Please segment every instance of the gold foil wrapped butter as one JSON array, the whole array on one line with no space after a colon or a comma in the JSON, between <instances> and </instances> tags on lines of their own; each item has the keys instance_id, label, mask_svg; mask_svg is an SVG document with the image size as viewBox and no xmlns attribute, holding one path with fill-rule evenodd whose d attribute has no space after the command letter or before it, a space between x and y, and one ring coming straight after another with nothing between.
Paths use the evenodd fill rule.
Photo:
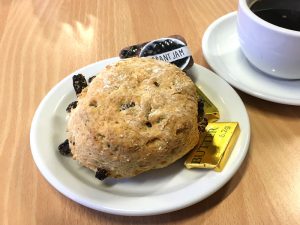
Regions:
<instances>
[{"instance_id":1,"label":"gold foil wrapped butter","mask_svg":"<svg viewBox=\"0 0 300 225\"><path fill-rule=\"evenodd\" d=\"M205 117L207 118L208 122L216 122L220 117L220 116L219 112L217 108L197 86L198 85L195 85L197 89L197 93L202 100L203 100L204 106Z\"/></svg>"},{"instance_id":2,"label":"gold foil wrapped butter","mask_svg":"<svg viewBox=\"0 0 300 225\"><path fill-rule=\"evenodd\" d=\"M234 146L238 138L240 131L239 124L236 122L213 122L215 123L210 123L206 126L205 131L201 136L199 143L191 152L185 162L185 166L189 169L194 168L202 168L213 169L219 172L223 170Z\"/></svg>"}]
</instances>

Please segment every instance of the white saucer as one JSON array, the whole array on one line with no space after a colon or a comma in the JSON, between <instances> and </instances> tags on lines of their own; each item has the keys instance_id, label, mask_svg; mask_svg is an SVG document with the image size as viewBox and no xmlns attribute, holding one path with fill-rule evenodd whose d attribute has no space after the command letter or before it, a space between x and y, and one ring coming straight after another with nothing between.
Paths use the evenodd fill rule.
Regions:
<instances>
[{"instance_id":1,"label":"white saucer","mask_svg":"<svg viewBox=\"0 0 300 225\"><path fill-rule=\"evenodd\" d=\"M69 198L83 205L100 211L122 215L151 215L165 213L183 208L200 201L212 194L223 186L235 173L241 165L248 150L250 138L250 130L249 119L244 104L232 87L219 77L205 68L195 64L187 73L219 109L222 121L238 121L241 129L240 135L227 164L222 172L218 173L211 170L189 170L184 167L183 160L178 161L167 168L151 171L129 179L122 179L118 180L108 179L102 182L96 179L94 173L87 169L82 167L70 157L65 157L59 154L57 146L66 139L66 106L76 98L72 84L72 75L81 73L88 77L95 75L108 64L118 61L118 58L112 58L95 63L78 70L61 81L47 94L40 104L33 118L30 134L30 142L32 154L36 164L42 174L56 189Z\"/></svg>"},{"instance_id":2,"label":"white saucer","mask_svg":"<svg viewBox=\"0 0 300 225\"><path fill-rule=\"evenodd\" d=\"M202 41L202 46L204 57L212 69L220 76L233 86L251 95L270 101L284 104L295 105L300 105L300 80L286 80L274 78L260 71L251 65L244 56L240 49L240 48L236 24L237 12L232 12L218 19L209 26L205 32Z\"/></svg>"}]
</instances>

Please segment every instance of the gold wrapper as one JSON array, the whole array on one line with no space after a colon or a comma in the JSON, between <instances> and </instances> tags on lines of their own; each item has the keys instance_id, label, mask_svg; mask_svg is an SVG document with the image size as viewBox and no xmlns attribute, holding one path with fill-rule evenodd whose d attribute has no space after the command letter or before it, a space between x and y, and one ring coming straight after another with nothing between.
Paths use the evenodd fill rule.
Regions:
<instances>
[{"instance_id":1,"label":"gold wrapper","mask_svg":"<svg viewBox=\"0 0 300 225\"><path fill-rule=\"evenodd\" d=\"M210 123L206 126L205 131L201 137L199 143L192 151L188 156L185 162L185 166L189 169L194 168L200 168L213 169L218 172L222 171L226 164L234 146L238 138L240 131L239 124L236 122L217 122L213 123Z\"/></svg>"},{"instance_id":2,"label":"gold wrapper","mask_svg":"<svg viewBox=\"0 0 300 225\"><path fill-rule=\"evenodd\" d=\"M220 117L220 116L219 112L217 108L207 97L199 88L197 85L195 85L197 89L197 93L201 99L202 99L204 103L204 107L205 117L207 118L208 122L216 122Z\"/></svg>"}]
</instances>

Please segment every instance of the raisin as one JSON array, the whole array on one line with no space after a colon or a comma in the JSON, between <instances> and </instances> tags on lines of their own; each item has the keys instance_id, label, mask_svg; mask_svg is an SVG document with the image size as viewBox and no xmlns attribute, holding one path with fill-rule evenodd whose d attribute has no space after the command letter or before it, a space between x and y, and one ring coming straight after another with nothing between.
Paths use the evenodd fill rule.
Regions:
<instances>
[{"instance_id":1,"label":"raisin","mask_svg":"<svg viewBox=\"0 0 300 225\"><path fill-rule=\"evenodd\" d=\"M120 110L123 111L121 110L126 110L127 109L135 106L135 102L128 102L130 103L122 104Z\"/></svg>"},{"instance_id":2,"label":"raisin","mask_svg":"<svg viewBox=\"0 0 300 225\"><path fill-rule=\"evenodd\" d=\"M146 126L148 127L152 127L152 124L150 122L146 122Z\"/></svg>"},{"instance_id":3,"label":"raisin","mask_svg":"<svg viewBox=\"0 0 300 225\"><path fill-rule=\"evenodd\" d=\"M207 118L203 118L203 120L199 123L198 124L198 130L202 132L204 132L207 125L208 125L208 121Z\"/></svg>"},{"instance_id":4,"label":"raisin","mask_svg":"<svg viewBox=\"0 0 300 225\"><path fill-rule=\"evenodd\" d=\"M154 84L157 88L158 87L160 86L158 82L155 81Z\"/></svg>"},{"instance_id":5,"label":"raisin","mask_svg":"<svg viewBox=\"0 0 300 225\"><path fill-rule=\"evenodd\" d=\"M204 102L201 98L198 102L198 120L202 120L201 119L204 115Z\"/></svg>"},{"instance_id":6,"label":"raisin","mask_svg":"<svg viewBox=\"0 0 300 225\"><path fill-rule=\"evenodd\" d=\"M96 107L98 106L98 104L96 100L91 100L89 104L89 106Z\"/></svg>"},{"instance_id":7,"label":"raisin","mask_svg":"<svg viewBox=\"0 0 300 225\"><path fill-rule=\"evenodd\" d=\"M127 49L123 49L122 51L121 49L120 56L122 58L126 58L127 54L128 54L128 50Z\"/></svg>"},{"instance_id":8,"label":"raisin","mask_svg":"<svg viewBox=\"0 0 300 225\"><path fill-rule=\"evenodd\" d=\"M75 102L70 103L66 109L66 110L69 114L71 111L71 109L75 109L77 107L78 101L73 101Z\"/></svg>"},{"instance_id":9,"label":"raisin","mask_svg":"<svg viewBox=\"0 0 300 225\"><path fill-rule=\"evenodd\" d=\"M138 51L138 47L139 46L135 45L133 46L132 46L128 49L123 49L120 53L120 57L123 58L127 58L135 56L137 51Z\"/></svg>"},{"instance_id":10,"label":"raisin","mask_svg":"<svg viewBox=\"0 0 300 225\"><path fill-rule=\"evenodd\" d=\"M65 156L70 154L71 152L69 145L69 142L67 138L63 143L58 146L58 151L59 149L60 154L65 155Z\"/></svg>"},{"instance_id":11,"label":"raisin","mask_svg":"<svg viewBox=\"0 0 300 225\"><path fill-rule=\"evenodd\" d=\"M78 95L79 95L86 86L87 88L87 82L85 78L82 74L77 74L79 75L74 75L73 78L73 86L77 96Z\"/></svg>"},{"instance_id":12,"label":"raisin","mask_svg":"<svg viewBox=\"0 0 300 225\"><path fill-rule=\"evenodd\" d=\"M109 176L109 174L107 170L105 169L97 168L97 171L95 175L96 178L102 181L103 180Z\"/></svg>"},{"instance_id":13,"label":"raisin","mask_svg":"<svg viewBox=\"0 0 300 225\"><path fill-rule=\"evenodd\" d=\"M90 84L96 76L93 76L89 78L88 81Z\"/></svg>"}]
</instances>

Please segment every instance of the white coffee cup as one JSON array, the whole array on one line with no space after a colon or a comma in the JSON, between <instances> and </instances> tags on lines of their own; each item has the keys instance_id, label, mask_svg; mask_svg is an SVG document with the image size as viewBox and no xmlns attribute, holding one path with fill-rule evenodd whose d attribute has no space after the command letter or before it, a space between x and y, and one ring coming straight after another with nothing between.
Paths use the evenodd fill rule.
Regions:
<instances>
[{"instance_id":1,"label":"white coffee cup","mask_svg":"<svg viewBox=\"0 0 300 225\"><path fill-rule=\"evenodd\" d=\"M239 0L238 17L237 22L239 38L242 51L249 62L262 71L268 74L279 78L288 79L300 79L300 32L280 27L267 22L256 15L250 10L251 5L258 0Z\"/></svg>"}]
</instances>

